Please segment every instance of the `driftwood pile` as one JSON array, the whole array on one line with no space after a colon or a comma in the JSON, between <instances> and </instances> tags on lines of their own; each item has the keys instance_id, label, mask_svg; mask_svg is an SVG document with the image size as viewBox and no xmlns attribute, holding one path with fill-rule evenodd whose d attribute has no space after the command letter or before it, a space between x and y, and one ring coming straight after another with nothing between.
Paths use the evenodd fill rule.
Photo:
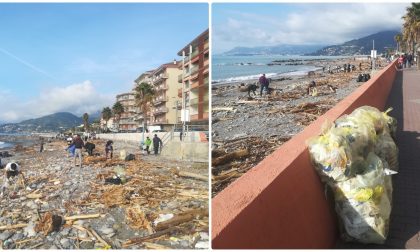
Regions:
<instances>
[{"instance_id":1,"label":"driftwood pile","mask_svg":"<svg viewBox=\"0 0 420 252\"><path fill-rule=\"evenodd\" d=\"M15 198L0 198L0 217L4 219L12 219L12 224L6 224L0 220L0 231L33 230L32 238L15 241L15 248L36 248L45 245L45 237L55 232L60 233L65 228L75 229L88 233L87 237L72 237L76 244L95 241L105 248L114 248L114 237L101 236L99 226L81 225L76 220L98 220L94 223L108 221L110 209L121 209L124 220L120 225L127 225L133 230L132 237L125 240L119 240L122 248L130 248L135 245L142 248L171 248L169 241L186 239L197 240L200 232L208 232L209 219L208 214L208 179L204 175L181 170L174 164L169 165L161 162L146 162L138 157L131 161L124 161L115 157L111 160L106 160L102 157L85 157L83 171L89 174L89 179L84 179L84 187L80 188L71 177L79 173L78 169L72 167L72 160L65 159L66 154L62 151L67 146L63 143L51 143L49 152L42 155L32 155L33 150L23 149L20 155L28 155L24 162L20 162L24 168L26 180L20 185ZM123 171L126 181L121 184L106 184L104 179L117 175L117 171ZM48 165L49 160L53 160L50 156L58 151L65 161L61 162L59 167ZM161 216L169 213L173 216L157 222ZM9 208L5 202L11 202L18 207ZM35 215L39 217L34 221L28 221ZM46 211L41 206L50 205ZM29 185L37 189L27 190ZM34 202L29 210L29 203ZM164 247L160 242L168 244ZM79 189L84 193L77 193Z\"/></svg>"},{"instance_id":2,"label":"driftwood pile","mask_svg":"<svg viewBox=\"0 0 420 252\"><path fill-rule=\"evenodd\" d=\"M213 197L236 179L256 165L263 159L274 151L280 145L290 139L289 137L272 136L265 140L254 136L248 136L225 142L212 151L212 197Z\"/></svg>"}]
</instances>

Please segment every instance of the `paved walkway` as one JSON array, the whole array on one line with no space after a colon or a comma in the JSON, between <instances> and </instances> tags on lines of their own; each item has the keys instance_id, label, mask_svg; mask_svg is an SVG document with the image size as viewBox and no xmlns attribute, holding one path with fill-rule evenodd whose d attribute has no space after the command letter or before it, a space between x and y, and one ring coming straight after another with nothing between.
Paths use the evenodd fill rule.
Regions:
<instances>
[{"instance_id":1,"label":"paved walkway","mask_svg":"<svg viewBox=\"0 0 420 252\"><path fill-rule=\"evenodd\" d=\"M399 148L399 174L393 176L393 204L390 222L390 228L388 238L384 245L367 245L351 243L341 243L337 244L337 248L350 249L364 248L365 249L396 249L413 248L420 249L420 71L412 68L397 73L396 79L387 102L386 108L393 107L394 109L390 114L398 120L398 129L396 142Z\"/></svg>"}]
</instances>

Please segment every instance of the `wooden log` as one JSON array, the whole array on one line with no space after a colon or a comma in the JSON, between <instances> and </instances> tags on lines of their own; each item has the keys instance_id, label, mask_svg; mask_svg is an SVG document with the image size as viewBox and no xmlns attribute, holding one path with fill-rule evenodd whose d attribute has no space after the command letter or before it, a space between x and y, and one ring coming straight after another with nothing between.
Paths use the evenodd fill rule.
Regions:
<instances>
[{"instance_id":1,"label":"wooden log","mask_svg":"<svg viewBox=\"0 0 420 252\"><path fill-rule=\"evenodd\" d=\"M216 166L221 165L236 159L240 159L249 155L249 153L248 149L243 149L230 153L229 153L220 157L216 158L212 160L212 166Z\"/></svg>"},{"instance_id":2,"label":"wooden log","mask_svg":"<svg viewBox=\"0 0 420 252\"><path fill-rule=\"evenodd\" d=\"M230 171L226 173L215 176L213 176L212 180L213 182L222 181L228 178L232 178L239 177L243 174L236 170L231 170L233 171Z\"/></svg>"},{"instance_id":3,"label":"wooden log","mask_svg":"<svg viewBox=\"0 0 420 252\"><path fill-rule=\"evenodd\" d=\"M21 224L10 225L0 226L0 231L8 230L13 229L17 229L26 227L28 224L21 223Z\"/></svg>"},{"instance_id":4,"label":"wooden log","mask_svg":"<svg viewBox=\"0 0 420 252\"><path fill-rule=\"evenodd\" d=\"M90 228L91 229L88 229L93 235L95 237L102 243L106 246L112 247L106 242L106 241L102 239L102 237L98 235L94 229Z\"/></svg>"},{"instance_id":5,"label":"wooden log","mask_svg":"<svg viewBox=\"0 0 420 252\"><path fill-rule=\"evenodd\" d=\"M100 216L99 212L98 214L92 214L84 215L80 215L70 216L64 217L64 220L68 221L69 220L87 219L88 219L101 217Z\"/></svg>"},{"instance_id":6,"label":"wooden log","mask_svg":"<svg viewBox=\"0 0 420 252\"><path fill-rule=\"evenodd\" d=\"M187 177L196 179L204 181L208 181L208 176L204 176L202 175L189 172L183 171L178 171L177 174L178 176L183 177Z\"/></svg>"},{"instance_id":7,"label":"wooden log","mask_svg":"<svg viewBox=\"0 0 420 252\"><path fill-rule=\"evenodd\" d=\"M226 154L226 152L222 149L215 149L211 151L212 155L212 158L216 158Z\"/></svg>"},{"instance_id":8,"label":"wooden log","mask_svg":"<svg viewBox=\"0 0 420 252\"><path fill-rule=\"evenodd\" d=\"M205 209L201 208L199 209L195 209L179 214L168 220L161 222L156 225L155 230L158 231L164 230L192 220L196 218L196 217L200 217L206 215L208 215L208 209Z\"/></svg>"},{"instance_id":9,"label":"wooden log","mask_svg":"<svg viewBox=\"0 0 420 252\"><path fill-rule=\"evenodd\" d=\"M43 195L41 194L32 193L27 195L26 194L26 198L33 199L38 199L43 197Z\"/></svg>"},{"instance_id":10,"label":"wooden log","mask_svg":"<svg viewBox=\"0 0 420 252\"><path fill-rule=\"evenodd\" d=\"M211 111L232 111L235 109L231 107L215 107L211 109L213 110Z\"/></svg>"},{"instance_id":11,"label":"wooden log","mask_svg":"<svg viewBox=\"0 0 420 252\"><path fill-rule=\"evenodd\" d=\"M157 238L161 236L165 235L174 231L179 230L179 228L177 227L172 227L165 230L160 231L146 236L130 238L127 242L123 243L122 247L125 248L126 248L132 245L138 244L151 239Z\"/></svg>"},{"instance_id":12,"label":"wooden log","mask_svg":"<svg viewBox=\"0 0 420 252\"><path fill-rule=\"evenodd\" d=\"M143 242L143 243L147 249L151 249L166 250L171 250L172 248L165 246L160 244L147 242Z\"/></svg>"}]
</instances>

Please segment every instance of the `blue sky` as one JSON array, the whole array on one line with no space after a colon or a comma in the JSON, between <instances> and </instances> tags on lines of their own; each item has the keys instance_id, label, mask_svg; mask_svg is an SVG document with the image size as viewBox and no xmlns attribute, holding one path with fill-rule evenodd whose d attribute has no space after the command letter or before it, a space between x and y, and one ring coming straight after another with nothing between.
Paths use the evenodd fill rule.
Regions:
<instances>
[{"instance_id":1,"label":"blue sky","mask_svg":"<svg viewBox=\"0 0 420 252\"><path fill-rule=\"evenodd\" d=\"M285 44L293 44L300 45L307 44L328 45L337 44L385 30L400 30L402 23L401 17L405 14L405 8L411 4L407 3L298 3L294 4L286 3L216 3L212 5L212 52L218 54L239 46L251 47L258 46L265 46Z\"/></svg>"},{"instance_id":2,"label":"blue sky","mask_svg":"<svg viewBox=\"0 0 420 252\"><path fill-rule=\"evenodd\" d=\"M149 3L108 4L104 3L85 4L67 3L26 3L12 4L0 3L0 98L0 122L11 121L13 122L61 111L68 111L77 115L101 109L104 105L112 105L116 94L128 91L132 88L134 79L144 72L179 57L176 53L208 27L208 4L204 3L163 3L159 4Z\"/></svg>"}]
</instances>

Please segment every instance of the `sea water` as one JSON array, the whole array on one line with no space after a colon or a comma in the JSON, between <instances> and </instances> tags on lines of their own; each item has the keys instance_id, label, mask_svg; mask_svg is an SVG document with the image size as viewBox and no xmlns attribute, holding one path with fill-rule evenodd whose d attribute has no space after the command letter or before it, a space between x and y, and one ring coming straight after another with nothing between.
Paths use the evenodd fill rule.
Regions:
<instances>
[{"instance_id":1,"label":"sea water","mask_svg":"<svg viewBox=\"0 0 420 252\"><path fill-rule=\"evenodd\" d=\"M305 64L303 65L286 65L285 62L281 62L281 65L267 65L276 60L305 60L336 59L341 57L321 56L302 56L268 55L236 56L214 55L212 58L212 84L238 82L252 80L257 80L264 72L268 78L274 78L283 76L300 75L306 75L310 70L311 72L322 68L319 66Z\"/></svg>"},{"instance_id":2,"label":"sea water","mask_svg":"<svg viewBox=\"0 0 420 252\"><path fill-rule=\"evenodd\" d=\"M12 147L14 145L12 143L0 141L0 150L3 149Z\"/></svg>"},{"instance_id":3,"label":"sea water","mask_svg":"<svg viewBox=\"0 0 420 252\"><path fill-rule=\"evenodd\" d=\"M8 149L14 146L18 143L20 144L24 144L25 142L26 141L13 142L7 141L8 137L11 136L25 136L29 134L19 133L0 133L0 139L1 137L0 144L0 150ZM32 142L32 140L28 141L26 142Z\"/></svg>"}]
</instances>

